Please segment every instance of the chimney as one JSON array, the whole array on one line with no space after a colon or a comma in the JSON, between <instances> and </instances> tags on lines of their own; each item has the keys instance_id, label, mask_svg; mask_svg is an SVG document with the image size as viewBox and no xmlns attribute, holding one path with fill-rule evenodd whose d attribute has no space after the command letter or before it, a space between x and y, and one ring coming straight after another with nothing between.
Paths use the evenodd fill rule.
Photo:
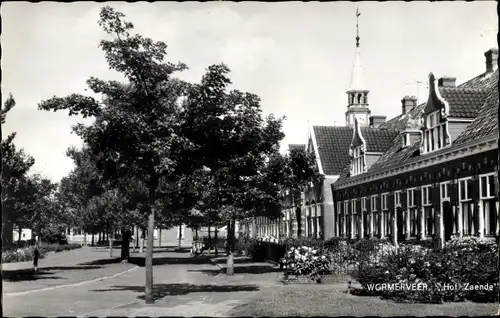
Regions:
<instances>
[{"instance_id":1,"label":"chimney","mask_svg":"<svg viewBox=\"0 0 500 318\"><path fill-rule=\"evenodd\" d=\"M402 100L402 114L406 114L413 108L417 106L417 97L413 96L405 96Z\"/></svg>"},{"instance_id":2,"label":"chimney","mask_svg":"<svg viewBox=\"0 0 500 318\"><path fill-rule=\"evenodd\" d=\"M484 53L484 54L486 58L486 73L488 73L492 72L496 70L498 66L498 49L494 48L493 48Z\"/></svg>"},{"instance_id":3,"label":"chimney","mask_svg":"<svg viewBox=\"0 0 500 318\"><path fill-rule=\"evenodd\" d=\"M438 87L456 87L456 78L454 77L442 76L438 81Z\"/></svg>"},{"instance_id":4,"label":"chimney","mask_svg":"<svg viewBox=\"0 0 500 318\"><path fill-rule=\"evenodd\" d=\"M372 115L374 116L370 116L370 127L375 128L377 128L382 124L386 122L386 116L376 115Z\"/></svg>"}]
</instances>

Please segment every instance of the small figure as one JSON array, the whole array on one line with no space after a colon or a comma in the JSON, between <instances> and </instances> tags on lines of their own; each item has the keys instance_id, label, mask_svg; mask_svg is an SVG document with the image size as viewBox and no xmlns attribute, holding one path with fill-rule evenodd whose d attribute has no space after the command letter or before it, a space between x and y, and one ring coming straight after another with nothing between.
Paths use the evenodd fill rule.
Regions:
<instances>
[{"instance_id":1,"label":"small figure","mask_svg":"<svg viewBox=\"0 0 500 318\"><path fill-rule=\"evenodd\" d=\"M33 258L34 271L37 272L38 265L38 261L40 254L38 249L38 245L39 244L35 243L35 246Z\"/></svg>"}]
</instances>

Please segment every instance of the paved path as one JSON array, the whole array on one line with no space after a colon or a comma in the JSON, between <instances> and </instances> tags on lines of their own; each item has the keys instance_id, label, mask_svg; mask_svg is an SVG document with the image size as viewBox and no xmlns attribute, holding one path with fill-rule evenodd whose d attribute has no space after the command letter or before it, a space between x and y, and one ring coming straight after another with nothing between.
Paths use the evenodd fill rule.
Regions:
<instances>
[{"instance_id":1,"label":"paved path","mask_svg":"<svg viewBox=\"0 0 500 318\"><path fill-rule=\"evenodd\" d=\"M22 295L36 291L58 288L62 286L70 286L84 282L111 277L124 273L136 267L135 265L126 263L122 264L118 258L109 259L109 251L87 247L65 252L54 253L47 255L45 259L40 260L38 272L34 272L30 262L10 263L4 264L2 274L3 296L21 294ZM120 251L116 250L113 255L118 256Z\"/></svg>"},{"instance_id":2,"label":"paved path","mask_svg":"<svg viewBox=\"0 0 500 318\"><path fill-rule=\"evenodd\" d=\"M23 295L5 294L3 299L4 315L9 316L97 316L218 316L224 315L235 306L257 295L261 287L242 278L238 282L236 276L224 280L225 275L220 274L220 269L205 258L191 258L188 253L161 252L155 254L154 279L154 293L156 300L154 305L144 305L144 289L145 271L143 267L106 280L92 282L65 288L56 288ZM133 261L141 258L136 254L132 254ZM113 268L122 264L109 264Z\"/></svg>"},{"instance_id":3,"label":"paved path","mask_svg":"<svg viewBox=\"0 0 500 318\"><path fill-rule=\"evenodd\" d=\"M89 262L109 258L109 248L83 247L77 249L55 253L48 254L43 258L39 260L39 268L58 266L65 266L78 265L85 262ZM33 269L33 261L28 261L26 262L19 262L2 264L2 271L6 271L28 269ZM116 257L120 256L120 249L114 248L113 251L113 256Z\"/></svg>"}]
</instances>

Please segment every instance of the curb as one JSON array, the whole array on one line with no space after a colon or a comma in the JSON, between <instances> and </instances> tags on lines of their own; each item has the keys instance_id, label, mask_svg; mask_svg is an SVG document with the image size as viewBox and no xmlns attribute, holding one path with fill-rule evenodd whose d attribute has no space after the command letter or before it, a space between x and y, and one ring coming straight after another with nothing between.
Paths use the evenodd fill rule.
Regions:
<instances>
[{"instance_id":1,"label":"curb","mask_svg":"<svg viewBox=\"0 0 500 318\"><path fill-rule=\"evenodd\" d=\"M32 290L20 292L7 293L3 294L4 298L6 296L18 296L39 292L63 288L67 287L78 286L84 285L108 279L117 277L132 271L136 270L140 266L136 266L132 268L122 272L109 276L102 277L95 279L72 284L54 286L50 287Z\"/></svg>"},{"instance_id":2,"label":"curb","mask_svg":"<svg viewBox=\"0 0 500 318\"><path fill-rule=\"evenodd\" d=\"M214 265L218 267L221 271L222 274L223 267L222 267L213 260L213 258L209 258L209 261Z\"/></svg>"}]
</instances>

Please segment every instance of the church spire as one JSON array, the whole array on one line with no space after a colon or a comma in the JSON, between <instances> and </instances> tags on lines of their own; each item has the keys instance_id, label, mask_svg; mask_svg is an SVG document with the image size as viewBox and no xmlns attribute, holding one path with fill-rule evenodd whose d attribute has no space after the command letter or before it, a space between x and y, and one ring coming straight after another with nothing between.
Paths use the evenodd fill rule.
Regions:
<instances>
[{"instance_id":1,"label":"church spire","mask_svg":"<svg viewBox=\"0 0 500 318\"><path fill-rule=\"evenodd\" d=\"M369 124L369 118L371 111L369 110L368 97L369 91L365 88L362 73L362 68L360 54L359 18L361 14L357 8L356 15L356 49L352 72L350 85L347 92L348 98L348 105L346 113L346 126L353 126L356 118L360 126L365 126Z\"/></svg>"},{"instance_id":2,"label":"church spire","mask_svg":"<svg viewBox=\"0 0 500 318\"><path fill-rule=\"evenodd\" d=\"M351 79L349 90L357 90L364 89L364 83L362 73L362 67L360 57L360 46L359 39L360 41L359 32L359 16L361 15L357 9L356 13L356 17L357 21L356 26L356 50Z\"/></svg>"}]
</instances>

